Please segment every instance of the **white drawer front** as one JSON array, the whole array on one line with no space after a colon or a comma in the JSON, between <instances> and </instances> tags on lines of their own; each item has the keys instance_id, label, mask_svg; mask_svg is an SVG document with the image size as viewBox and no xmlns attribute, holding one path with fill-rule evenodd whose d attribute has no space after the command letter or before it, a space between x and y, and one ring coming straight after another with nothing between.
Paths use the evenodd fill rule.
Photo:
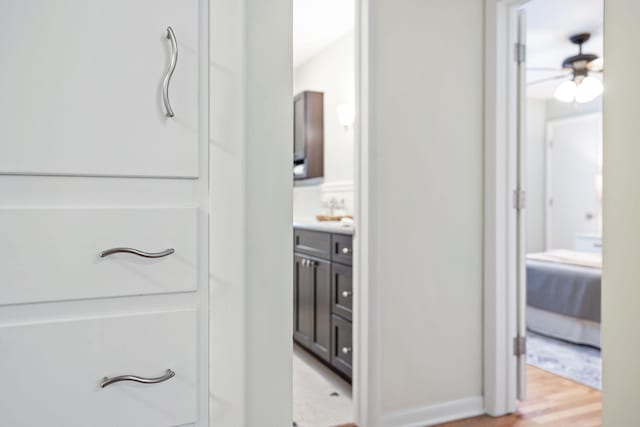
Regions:
<instances>
[{"instance_id":1,"label":"white drawer front","mask_svg":"<svg viewBox=\"0 0 640 427\"><path fill-rule=\"evenodd\" d=\"M197 290L197 209L0 209L0 304L7 304L178 292ZM149 259L125 253L100 258L100 252L117 247L129 247L148 252L156 252L171 248L176 252L163 258Z\"/></svg>"},{"instance_id":2,"label":"white drawer front","mask_svg":"<svg viewBox=\"0 0 640 427\"><path fill-rule=\"evenodd\" d=\"M577 236L575 239L574 246L576 251L584 252L601 253L602 251L602 238L595 236Z\"/></svg>"},{"instance_id":3,"label":"white drawer front","mask_svg":"<svg viewBox=\"0 0 640 427\"><path fill-rule=\"evenodd\" d=\"M180 426L195 422L197 417L196 330L196 310L169 312L0 327L0 414L0 425L15 427L159 427ZM104 377L128 374L157 377L168 369L176 372L173 378L159 384L142 384L131 382L119 382L103 388L98 385Z\"/></svg>"},{"instance_id":4,"label":"white drawer front","mask_svg":"<svg viewBox=\"0 0 640 427\"><path fill-rule=\"evenodd\" d=\"M70 0L0 0L0 52L4 59L0 68L0 172L37 174L198 177L199 87L199 0L118 0L100 1ZM162 97L163 81L170 64L172 52L166 29L170 26L175 32L178 48L177 63L169 85L169 97L175 116L167 117Z\"/></svg>"}]
</instances>

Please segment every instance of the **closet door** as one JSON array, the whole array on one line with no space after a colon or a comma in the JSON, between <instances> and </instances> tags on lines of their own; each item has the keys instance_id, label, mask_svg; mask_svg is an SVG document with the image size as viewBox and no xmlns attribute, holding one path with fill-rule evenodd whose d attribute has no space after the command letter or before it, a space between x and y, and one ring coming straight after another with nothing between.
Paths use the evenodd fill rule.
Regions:
<instances>
[{"instance_id":1,"label":"closet door","mask_svg":"<svg viewBox=\"0 0 640 427\"><path fill-rule=\"evenodd\" d=\"M3 54L0 78L0 173L127 176L198 177L198 57L199 53L198 0L55 0L0 0L0 50Z\"/></svg>"}]
</instances>

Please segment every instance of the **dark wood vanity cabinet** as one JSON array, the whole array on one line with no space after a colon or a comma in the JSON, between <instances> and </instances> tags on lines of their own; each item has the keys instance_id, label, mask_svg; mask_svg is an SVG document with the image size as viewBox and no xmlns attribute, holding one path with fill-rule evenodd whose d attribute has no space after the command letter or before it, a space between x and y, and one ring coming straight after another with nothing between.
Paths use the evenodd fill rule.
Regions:
<instances>
[{"instance_id":1,"label":"dark wood vanity cabinet","mask_svg":"<svg viewBox=\"0 0 640 427\"><path fill-rule=\"evenodd\" d=\"M294 180L306 179L322 177L324 170L324 97L322 92L306 91L294 96Z\"/></svg>"},{"instance_id":2,"label":"dark wood vanity cabinet","mask_svg":"<svg viewBox=\"0 0 640 427\"><path fill-rule=\"evenodd\" d=\"M351 260L352 254L352 236L343 234L323 232L297 228L294 231L294 287L293 336L296 342L350 380L352 373L352 321L353 293Z\"/></svg>"},{"instance_id":3,"label":"dark wood vanity cabinet","mask_svg":"<svg viewBox=\"0 0 640 427\"><path fill-rule=\"evenodd\" d=\"M331 262L295 255L294 286L294 338L304 347L311 350L319 357L329 363L331 356L330 348L331 338Z\"/></svg>"},{"instance_id":4,"label":"dark wood vanity cabinet","mask_svg":"<svg viewBox=\"0 0 640 427\"><path fill-rule=\"evenodd\" d=\"M294 293L294 311L293 315L294 335L295 340L301 345L310 349L311 343L311 337L313 329L313 287L311 281L311 277L306 267L306 258L296 255L294 257Z\"/></svg>"}]
</instances>

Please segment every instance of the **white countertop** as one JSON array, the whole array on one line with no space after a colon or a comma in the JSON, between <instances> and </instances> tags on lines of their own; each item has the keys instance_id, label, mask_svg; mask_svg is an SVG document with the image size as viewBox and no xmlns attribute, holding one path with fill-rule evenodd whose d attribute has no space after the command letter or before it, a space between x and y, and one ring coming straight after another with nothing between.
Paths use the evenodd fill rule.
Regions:
<instances>
[{"instance_id":1,"label":"white countertop","mask_svg":"<svg viewBox=\"0 0 640 427\"><path fill-rule=\"evenodd\" d=\"M354 228L355 228L353 223L349 224L338 221L328 221L306 220L294 220L293 224L294 228L298 228L310 230L315 231L319 231L331 233L337 233L341 234L354 235Z\"/></svg>"}]
</instances>

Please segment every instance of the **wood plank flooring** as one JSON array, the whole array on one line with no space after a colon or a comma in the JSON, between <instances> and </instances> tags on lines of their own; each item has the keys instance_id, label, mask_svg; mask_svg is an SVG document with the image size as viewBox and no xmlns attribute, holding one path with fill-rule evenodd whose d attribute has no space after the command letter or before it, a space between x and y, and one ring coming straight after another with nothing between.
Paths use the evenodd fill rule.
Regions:
<instances>
[{"instance_id":1,"label":"wood plank flooring","mask_svg":"<svg viewBox=\"0 0 640 427\"><path fill-rule=\"evenodd\" d=\"M518 412L509 416L494 418L495 417L484 416L443 424L437 427L597 427L601 426L601 392L589 387L555 375L535 367L528 365L527 372L528 385L527 390L527 400L519 404Z\"/></svg>"},{"instance_id":2,"label":"wood plank flooring","mask_svg":"<svg viewBox=\"0 0 640 427\"><path fill-rule=\"evenodd\" d=\"M527 386L528 397L526 401L519 404L519 409L517 413L503 417L496 417L482 416L443 424L436 427L601 427L601 392L586 386L555 375L535 367L528 365L527 372L528 388ZM354 424L339 427L356 427Z\"/></svg>"}]
</instances>

